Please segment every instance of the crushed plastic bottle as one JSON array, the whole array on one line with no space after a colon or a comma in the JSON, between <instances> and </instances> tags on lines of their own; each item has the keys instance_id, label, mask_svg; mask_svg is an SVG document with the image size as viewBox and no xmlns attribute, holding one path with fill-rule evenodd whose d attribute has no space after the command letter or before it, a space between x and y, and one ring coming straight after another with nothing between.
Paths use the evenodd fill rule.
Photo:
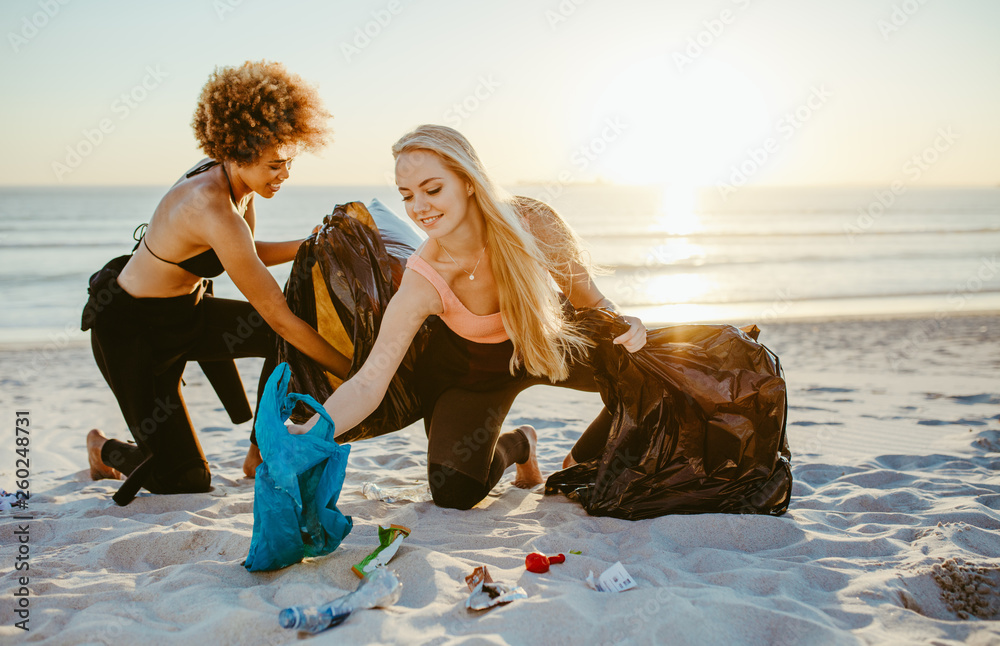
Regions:
<instances>
[{"instance_id":1,"label":"crushed plastic bottle","mask_svg":"<svg viewBox=\"0 0 1000 646\"><path fill-rule=\"evenodd\" d=\"M350 615L350 611L339 613L329 606L313 607L296 606L282 610L279 616L279 622L283 628L294 629L304 632L315 634L340 624Z\"/></svg>"},{"instance_id":2,"label":"crushed plastic bottle","mask_svg":"<svg viewBox=\"0 0 1000 646\"><path fill-rule=\"evenodd\" d=\"M373 500L378 500L389 503L408 501L411 502L425 502L433 500L432 495L427 484L417 485L406 487L383 487L373 482L365 482L362 486L362 494L367 498Z\"/></svg>"},{"instance_id":3,"label":"crushed plastic bottle","mask_svg":"<svg viewBox=\"0 0 1000 646\"><path fill-rule=\"evenodd\" d=\"M355 610L391 606L399 599L402 586L395 574L388 569L379 567L361 581L356 590L320 607L295 606L282 610L279 615L279 622L283 628L315 634L338 625L347 619Z\"/></svg>"}]
</instances>

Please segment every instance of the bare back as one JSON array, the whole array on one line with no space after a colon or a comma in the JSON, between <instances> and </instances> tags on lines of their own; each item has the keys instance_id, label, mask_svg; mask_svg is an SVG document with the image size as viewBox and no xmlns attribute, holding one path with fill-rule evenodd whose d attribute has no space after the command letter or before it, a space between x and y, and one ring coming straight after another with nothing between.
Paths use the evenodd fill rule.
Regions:
<instances>
[{"instance_id":1,"label":"bare back","mask_svg":"<svg viewBox=\"0 0 1000 646\"><path fill-rule=\"evenodd\" d=\"M161 259L178 262L213 248L202 235L210 219L241 217L232 202L228 181L220 165L190 177L185 173L166 193L156 208L145 232L144 238L118 277L118 282L127 293L138 298L160 298L188 294L198 286L201 279L187 270ZM254 221L251 208L247 210L246 223L252 238ZM204 160L191 170L203 164Z\"/></svg>"}]
</instances>

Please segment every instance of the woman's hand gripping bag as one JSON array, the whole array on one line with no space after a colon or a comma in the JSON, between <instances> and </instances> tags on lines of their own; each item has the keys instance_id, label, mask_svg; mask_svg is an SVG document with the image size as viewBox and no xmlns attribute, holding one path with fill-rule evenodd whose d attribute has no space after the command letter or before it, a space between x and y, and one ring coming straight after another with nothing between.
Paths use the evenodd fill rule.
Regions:
<instances>
[{"instance_id":1,"label":"woman's hand gripping bag","mask_svg":"<svg viewBox=\"0 0 1000 646\"><path fill-rule=\"evenodd\" d=\"M412 225L392 212L376 199L367 207L359 202L338 205L323 221L323 228L300 246L285 287L286 300L291 311L314 328L337 350L353 362L347 377L353 376L364 364L374 346L384 313L401 280L407 259L421 243L421 238ZM414 374L416 362L431 329L425 324L412 343L391 381L378 407L365 419L339 437L344 443L375 437L402 429L421 419L423 413ZM291 370L290 388L295 392L306 393L324 402L343 382L286 341L279 338L277 359L288 363ZM299 424L312 414L300 405L290 417Z\"/></svg>"},{"instance_id":2,"label":"woman's hand gripping bag","mask_svg":"<svg viewBox=\"0 0 1000 646\"><path fill-rule=\"evenodd\" d=\"M256 471L253 532L249 553L244 564L249 571L275 570L299 562L304 558L325 555L335 550L352 529L352 519L340 512L336 505L343 484L350 447L334 442L334 424L327 411L311 396L287 392L290 376L289 365L283 363L277 366L269 378L259 405L255 428L257 441L264 461ZM307 434L291 435L284 424L298 401L320 413L321 419Z\"/></svg>"}]
</instances>

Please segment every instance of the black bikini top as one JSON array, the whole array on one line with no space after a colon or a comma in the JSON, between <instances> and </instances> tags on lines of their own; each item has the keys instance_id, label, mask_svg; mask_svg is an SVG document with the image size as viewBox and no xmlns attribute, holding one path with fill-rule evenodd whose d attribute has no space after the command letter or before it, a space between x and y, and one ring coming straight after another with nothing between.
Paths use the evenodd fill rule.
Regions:
<instances>
[{"instance_id":1,"label":"black bikini top","mask_svg":"<svg viewBox=\"0 0 1000 646\"><path fill-rule=\"evenodd\" d=\"M171 261L161 257L154 252L145 241L144 234L148 223L143 223L137 227L133 235L137 243L133 251L138 248L139 243L143 244L154 257L162 261L179 267L197 276L205 278L214 278L225 271L223 266L214 249L210 249L194 256L178 262ZM206 171L222 162L211 160L189 172L184 177L188 178ZM238 203L235 197L229 177L223 164L222 169L226 176L232 202L238 207Z\"/></svg>"}]
</instances>

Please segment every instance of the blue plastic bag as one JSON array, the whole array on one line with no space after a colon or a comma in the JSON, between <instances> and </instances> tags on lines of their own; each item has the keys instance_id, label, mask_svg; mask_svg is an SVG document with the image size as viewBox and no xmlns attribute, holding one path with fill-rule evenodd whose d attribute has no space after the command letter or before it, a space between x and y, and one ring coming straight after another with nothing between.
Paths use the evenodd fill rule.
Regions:
<instances>
[{"instance_id":1,"label":"blue plastic bag","mask_svg":"<svg viewBox=\"0 0 1000 646\"><path fill-rule=\"evenodd\" d=\"M249 553L244 564L249 571L275 570L299 562L304 558L325 555L335 550L352 529L352 519L340 512L336 505L343 484L350 447L334 442L334 424L327 411L311 396L287 392L290 375L288 363L282 363L275 368L268 380L260 402L255 423L256 438L263 460L256 472L253 533ZM284 424L297 402L303 402L320 414L321 419L306 435L289 434Z\"/></svg>"}]
</instances>

